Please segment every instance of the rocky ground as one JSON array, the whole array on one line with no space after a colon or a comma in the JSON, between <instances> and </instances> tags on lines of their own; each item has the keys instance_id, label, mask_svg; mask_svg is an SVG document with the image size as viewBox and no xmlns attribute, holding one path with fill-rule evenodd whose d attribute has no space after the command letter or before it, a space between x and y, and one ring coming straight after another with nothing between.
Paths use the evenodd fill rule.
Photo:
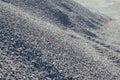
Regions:
<instances>
[{"instance_id":1,"label":"rocky ground","mask_svg":"<svg viewBox=\"0 0 120 80\"><path fill-rule=\"evenodd\" d=\"M113 19L109 17L99 13L92 12L86 8L75 2L71 0L1 0L0 3L0 80L120 80L120 68L119 70L120 63L120 52L119 48L109 43L105 42L105 40L102 36L100 32L104 30L104 26L108 24Z\"/></svg>"}]
</instances>

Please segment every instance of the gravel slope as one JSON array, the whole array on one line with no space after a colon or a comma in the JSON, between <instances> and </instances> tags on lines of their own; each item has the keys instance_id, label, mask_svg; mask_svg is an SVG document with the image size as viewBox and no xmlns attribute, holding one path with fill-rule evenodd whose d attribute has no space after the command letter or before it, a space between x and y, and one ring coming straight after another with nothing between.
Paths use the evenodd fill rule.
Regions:
<instances>
[{"instance_id":1,"label":"gravel slope","mask_svg":"<svg viewBox=\"0 0 120 80\"><path fill-rule=\"evenodd\" d=\"M102 26L109 22L110 18L103 16L104 15L94 13L74 2L69 0L42 0L26 0L20 1L22 0L2 0L0 3L0 79L11 80L120 80L119 58L120 54L118 49L101 41L98 35L97 31L101 30Z\"/></svg>"}]
</instances>

